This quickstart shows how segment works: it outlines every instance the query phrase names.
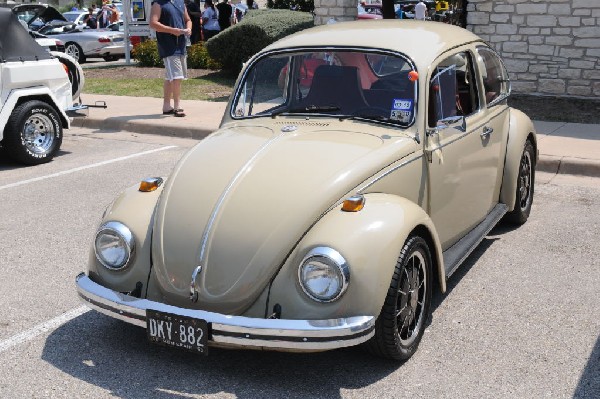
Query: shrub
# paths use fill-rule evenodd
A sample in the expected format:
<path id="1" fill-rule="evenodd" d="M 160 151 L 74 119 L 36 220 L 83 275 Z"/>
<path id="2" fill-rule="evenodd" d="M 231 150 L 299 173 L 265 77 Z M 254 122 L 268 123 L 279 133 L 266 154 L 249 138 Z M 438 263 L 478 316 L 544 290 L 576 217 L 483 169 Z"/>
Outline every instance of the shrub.
<path id="1" fill-rule="evenodd" d="M 152 40 L 147 40 L 139 43 L 134 46 L 131 54 L 133 58 L 137 60 L 139 66 L 146 67 L 156 67 L 163 66 L 163 62 L 159 55 L 156 41 Z"/>
<path id="2" fill-rule="evenodd" d="M 273 9 L 282 9 L 299 11 L 310 12 L 314 11 L 314 0 L 267 0 L 267 7 Z"/>
<path id="3" fill-rule="evenodd" d="M 286 10 L 250 10 L 242 21 L 218 34 L 205 43 L 210 56 L 221 64 L 225 73 L 236 74 L 241 70 L 242 64 L 263 48 L 286 36 L 313 26 L 313 17 L 310 13 L 298 12 Z"/>
<path id="4" fill-rule="evenodd" d="M 138 61 L 138 65 L 144 67 L 162 67 L 163 63 L 158 53 L 157 42 L 154 40 L 146 40 L 134 46 L 132 53 L 132 57 Z M 187 48 L 187 66 L 191 69 L 220 69 L 220 65 L 209 56 L 205 46 L 201 43 L 197 43 Z"/>
<path id="5" fill-rule="evenodd" d="M 193 45 L 187 49 L 187 64 L 188 68 L 195 69 L 210 69 L 212 70 L 221 69 L 221 65 L 216 61 L 209 56 L 208 52 L 204 43 L 200 42 Z"/>

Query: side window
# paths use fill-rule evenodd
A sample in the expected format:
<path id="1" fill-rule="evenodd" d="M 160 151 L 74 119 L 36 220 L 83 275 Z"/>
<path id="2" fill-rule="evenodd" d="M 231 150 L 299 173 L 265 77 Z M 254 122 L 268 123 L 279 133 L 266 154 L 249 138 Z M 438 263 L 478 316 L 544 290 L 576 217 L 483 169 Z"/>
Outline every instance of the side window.
<path id="1" fill-rule="evenodd" d="M 478 47 L 477 50 L 484 87 L 485 99 L 488 105 L 498 99 L 504 99 L 509 93 L 508 74 L 498 56 L 493 51 L 486 47 Z"/>
<path id="2" fill-rule="evenodd" d="M 478 108 L 478 102 L 476 83 L 471 55 L 467 52 L 461 52 L 448 57 L 439 63 L 434 70 L 434 73 L 429 86 L 429 99 L 428 120 L 430 128 L 438 125 L 440 121 L 449 118 L 459 116 L 467 116 L 475 112 Z"/>

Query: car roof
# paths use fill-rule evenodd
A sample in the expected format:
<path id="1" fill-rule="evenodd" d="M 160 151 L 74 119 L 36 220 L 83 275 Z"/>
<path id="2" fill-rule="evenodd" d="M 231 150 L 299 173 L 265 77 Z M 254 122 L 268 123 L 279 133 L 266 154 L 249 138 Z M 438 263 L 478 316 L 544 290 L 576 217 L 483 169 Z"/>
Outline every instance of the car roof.
<path id="1" fill-rule="evenodd" d="M 381 19 L 379 20 L 362 20 L 323 25 L 305 30 L 286 37 L 267 47 L 264 51 L 297 47 L 320 47 L 324 46 L 374 48 L 404 53 L 412 58 L 417 65 L 427 66 L 433 62 L 438 55 L 450 49 L 464 44 L 478 41 L 482 43 L 482 39 L 465 29 L 452 25 L 429 21 L 400 20 L 396 19 Z"/>

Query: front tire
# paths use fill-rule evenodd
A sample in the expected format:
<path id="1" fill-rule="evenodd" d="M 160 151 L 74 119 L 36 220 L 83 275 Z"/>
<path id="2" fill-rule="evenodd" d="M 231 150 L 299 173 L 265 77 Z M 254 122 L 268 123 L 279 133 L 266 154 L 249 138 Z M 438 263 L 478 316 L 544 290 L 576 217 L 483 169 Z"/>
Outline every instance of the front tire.
<path id="1" fill-rule="evenodd" d="M 49 162 L 59 150 L 62 142 L 62 125 L 57 111 L 47 103 L 36 100 L 23 103 L 14 109 L 5 127 L 5 136 L 3 142 L 7 155 L 19 162 L 30 165 L 35 165 Z"/>
<path id="2" fill-rule="evenodd" d="M 403 361 L 409 359 L 416 351 L 424 332 L 425 324 L 430 312 L 432 283 L 432 265 L 431 254 L 427 242 L 419 236 L 411 236 L 406 241 L 401 251 L 384 304 L 375 326 L 375 335 L 365 343 L 366 349 L 373 354 L 381 357 Z"/>
<path id="3" fill-rule="evenodd" d="M 529 217 L 533 201 L 535 176 L 535 151 L 531 141 L 527 140 L 525 144 L 524 150 L 520 161 L 519 172 L 516 191 L 515 204 L 514 210 L 506 214 L 505 219 L 510 223 L 517 225 L 521 225 L 525 223 Z"/>

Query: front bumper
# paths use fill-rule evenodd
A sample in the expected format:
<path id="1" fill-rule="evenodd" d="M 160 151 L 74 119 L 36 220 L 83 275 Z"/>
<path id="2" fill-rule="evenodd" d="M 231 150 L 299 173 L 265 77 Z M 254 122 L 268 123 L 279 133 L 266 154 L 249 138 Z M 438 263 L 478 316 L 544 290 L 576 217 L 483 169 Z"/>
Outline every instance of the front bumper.
<path id="1" fill-rule="evenodd" d="M 181 308 L 145 299 L 137 298 L 111 290 L 96 283 L 82 272 L 76 279 L 78 293 L 82 300 L 91 308 L 107 315 L 146 328 L 146 310 L 148 309 L 205 320 L 209 323 L 211 332 L 209 339 L 209 346 L 235 346 L 251 348 L 263 348 L 296 351 L 310 351 L 327 350 L 356 345 L 366 341 L 374 335 L 375 316 L 357 316 L 345 318 L 317 320 L 262 319 L 239 316 L 230 316 L 206 311 Z"/>

